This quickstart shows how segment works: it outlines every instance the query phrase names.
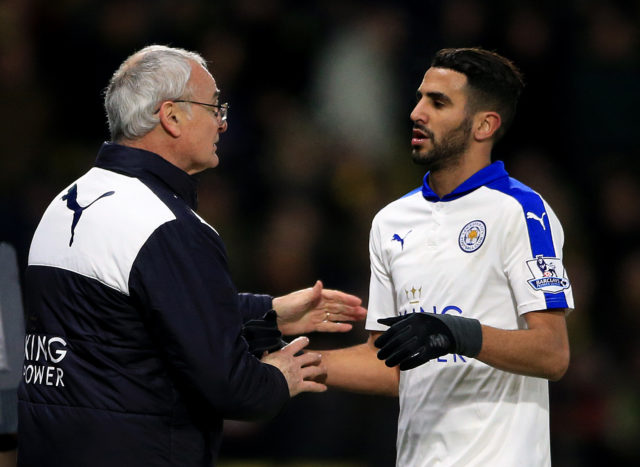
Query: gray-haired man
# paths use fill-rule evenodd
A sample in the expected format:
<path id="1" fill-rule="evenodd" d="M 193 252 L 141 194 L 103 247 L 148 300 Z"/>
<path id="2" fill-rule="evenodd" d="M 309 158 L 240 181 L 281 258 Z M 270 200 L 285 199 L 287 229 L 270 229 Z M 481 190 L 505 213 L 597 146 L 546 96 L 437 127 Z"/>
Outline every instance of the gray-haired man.
<path id="1" fill-rule="evenodd" d="M 196 214 L 196 187 L 191 175 L 218 164 L 217 142 L 227 127 L 227 105 L 219 103 L 219 90 L 203 59 L 193 52 L 161 46 L 150 46 L 130 56 L 114 74 L 104 99 L 113 142 L 102 145 L 94 167 L 59 194 L 48 207 L 34 235 L 26 275 L 27 313 L 28 317 L 23 378 L 19 392 L 19 464 L 33 466 L 210 466 L 219 448 L 223 418 L 256 419 L 274 416 L 289 398 L 303 391 L 322 392 L 326 386 L 311 380 L 324 373 L 318 353 L 297 354 L 309 343 L 306 337 L 298 338 L 282 349 L 255 359 L 242 335 L 242 323 L 262 316 L 273 307 L 278 312 L 277 324 L 285 334 L 299 334 L 315 330 L 344 331 L 351 327 L 338 321 L 361 319 L 365 313 L 357 297 L 321 288 L 323 284 L 274 299 L 264 295 L 238 294 L 229 274 L 225 247 L 216 230 Z"/>

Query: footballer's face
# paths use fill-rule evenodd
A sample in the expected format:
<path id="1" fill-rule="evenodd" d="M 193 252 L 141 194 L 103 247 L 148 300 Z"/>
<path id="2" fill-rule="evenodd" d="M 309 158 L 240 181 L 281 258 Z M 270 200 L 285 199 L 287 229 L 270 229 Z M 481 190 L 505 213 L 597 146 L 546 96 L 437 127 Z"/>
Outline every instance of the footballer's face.
<path id="1" fill-rule="evenodd" d="M 443 68 L 431 68 L 427 71 L 417 92 L 417 103 L 410 116 L 413 123 L 412 144 L 412 157 L 415 162 L 427 166 L 428 170 L 437 170 L 449 167 L 458 163 L 469 146 L 471 140 L 472 118 L 469 114 L 467 107 L 467 79 L 465 75 L 454 70 Z"/>

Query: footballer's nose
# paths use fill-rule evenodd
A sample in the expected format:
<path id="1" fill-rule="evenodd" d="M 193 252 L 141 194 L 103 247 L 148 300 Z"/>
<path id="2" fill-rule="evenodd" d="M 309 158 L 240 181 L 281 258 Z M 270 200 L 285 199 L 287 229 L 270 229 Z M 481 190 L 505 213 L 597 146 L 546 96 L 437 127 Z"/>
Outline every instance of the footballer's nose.
<path id="1" fill-rule="evenodd" d="M 410 116 L 411 121 L 415 123 L 418 122 L 426 124 L 427 123 L 429 119 L 427 114 L 424 110 L 420 105 L 419 102 L 414 108 L 411 113 Z"/>

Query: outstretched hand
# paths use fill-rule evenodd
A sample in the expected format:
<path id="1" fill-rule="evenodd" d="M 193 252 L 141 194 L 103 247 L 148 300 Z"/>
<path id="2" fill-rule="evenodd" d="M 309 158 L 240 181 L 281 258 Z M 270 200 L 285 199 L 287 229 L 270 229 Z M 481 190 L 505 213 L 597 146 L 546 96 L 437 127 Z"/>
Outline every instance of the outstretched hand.
<path id="1" fill-rule="evenodd" d="M 360 321 L 366 317 L 366 309 L 361 306 L 362 300 L 355 296 L 336 290 L 324 289 L 322 282 L 318 280 L 313 287 L 297 291 L 274 299 L 273 306 L 278 315 L 278 326 L 282 333 L 286 335 L 302 334 L 315 331 L 324 332 L 346 332 L 352 330 L 352 325 L 344 321 Z"/>
<path id="2" fill-rule="evenodd" d="M 266 363 L 276 367 L 282 372 L 287 382 L 289 388 L 290 398 L 302 392 L 322 392 L 327 390 L 327 386 L 321 382 L 326 376 L 327 369 L 322 365 L 321 355 L 314 352 L 301 352 L 309 343 L 309 338 L 302 336 L 295 339 L 280 350 L 273 353 L 267 354 L 261 359 L 263 363 Z"/>
<path id="3" fill-rule="evenodd" d="M 375 340 L 374 345 L 380 349 L 377 354 L 379 360 L 385 360 L 385 364 L 390 367 L 398 365 L 400 370 L 408 370 L 423 364 L 432 359 L 451 353 L 455 353 L 474 358 L 480 351 L 482 344 L 482 328 L 480 322 L 476 319 L 444 314 L 426 313 L 413 313 L 408 315 L 377 319 L 380 323 L 391 327 Z"/>

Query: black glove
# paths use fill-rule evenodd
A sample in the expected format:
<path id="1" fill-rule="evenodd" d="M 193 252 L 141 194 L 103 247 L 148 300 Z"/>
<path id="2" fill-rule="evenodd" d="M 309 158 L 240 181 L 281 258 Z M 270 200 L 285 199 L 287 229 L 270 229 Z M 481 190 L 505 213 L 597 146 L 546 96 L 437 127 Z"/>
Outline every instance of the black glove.
<path id="1" fill-rule="evenodd" d="M 242 334 L 246 340 L 249 346 L 249 352 L 253 354 L 256 358 L 260 359 L 265 351 L 272 352 L 279 350 L 287 344 L 282 339 L 282 335 L 277 326 L 277 315 L 275 310 L 268 310 L 261 319 L 253 319 L 246 322 L 243 327 Z"/>
<path id="2" fill-rule="evenodd" d="M 373 344 L 380 349 L 377 354 L 379 360 L 386 360 L 385 364 L 390 367 L 400 365 L 400 370 L 406 370 L 414 368 L 430 360 L 450 353 L 454 353 L 470 357 L 474 357 L 479 353 L 482 346 L 482 334 L 481 325 L 479 320 L 444 314 L 424 313 L 413 313 L 402 316 L 378 319 L 379 323 L 391 326 Z"/>

